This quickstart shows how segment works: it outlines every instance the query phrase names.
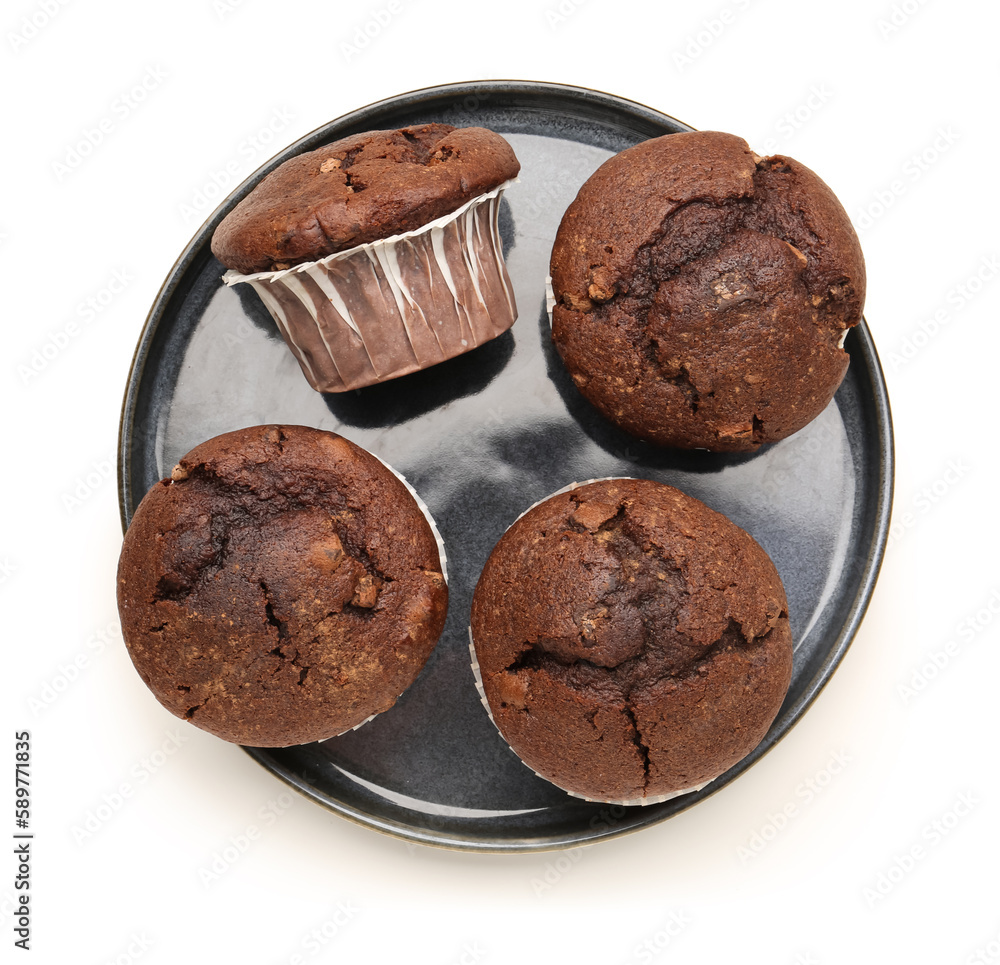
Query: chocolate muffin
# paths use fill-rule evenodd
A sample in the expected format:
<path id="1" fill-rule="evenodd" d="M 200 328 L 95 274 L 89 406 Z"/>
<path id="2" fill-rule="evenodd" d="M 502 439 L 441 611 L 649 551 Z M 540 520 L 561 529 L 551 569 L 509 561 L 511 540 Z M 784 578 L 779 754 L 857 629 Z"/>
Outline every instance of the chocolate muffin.
<path id="1" fill-rule="evenodd" d="M 577 387 L 607 418 L 631 434 L 659 445 L 727 451 L 749 450 L 790 435 L 815 418 L 830 401 L 849 367 L 844 336 L 861 319 L 866 287 L 865 265 L 858 240 L 845 211 L 828 186 L 808 168 L 787 156 L 757 157 L 742 139 L 718 131 L 670 134 L 640 143 L 610 158 L 585 183 L 561 220 L 551 255 L 553 340 Z"/>
<path id="2" fill-rule="evenodd" d="M 396 130 L 373 131 L 352 135 L 286 161 L 269 175 L 221 221 L 210 242 L 213 253 L 227 267 L 244 274 L 281 270 L 358 245 L 419 228 L 517 176 L 520 166 L 508 142 L 500 135 L 483 128 L 456 128 L 445 124 L 433 123 Z"/>
<path id="3" fill-rule="evenodd" d="M 169 478 L 155 484 L 141 501 L 125 535 L 118 568 L 118 603 L 124 640 L 137 671 L 160 702 L 174 714 L 226 740 L 254 746 L 284 746 L 331 738 L 390 708 L 423 667 L 444 626 L 448 591 L 435 532 L 406 485 L 373 455 L 334 433 L 301 426 L 271 425 L 239 429 L 203 442 L 180 460 Z"/>
<path id="4" fill-rule="evenodd" d="M 391 131 L 374 131 L 350 136 L 286 161 L 268 175 L 221 221 L 212 238 L 212 251 L 229 270 L 223 277 L 227 284 L 250 283 L 261 298 L 314 389 L 339 393 L 403 375 L 470 350 L 508 330 L 518 315 L 498 229 L 499 205 L 505 187 L 517 176 L 520 165 L 505 138 L 487 129 L 428 124 Z"/>
<path id="5" fill-rule="evenodd" d="M 533 507 L 510 527 L 491 552 L 473 595 L 471 633 L 482 691 L 498 731 L 529 767 L 567 792 L 593 800 L 627 804 L 654 803 L 706 784 L 746 756 L 762 740 L 788 692 L 792 667 L 792 642 L 784 590 L 774 564 L 752 537 L 721 514 L 670 486 L 646 480 L 612 478 L 575 486 Z"/>

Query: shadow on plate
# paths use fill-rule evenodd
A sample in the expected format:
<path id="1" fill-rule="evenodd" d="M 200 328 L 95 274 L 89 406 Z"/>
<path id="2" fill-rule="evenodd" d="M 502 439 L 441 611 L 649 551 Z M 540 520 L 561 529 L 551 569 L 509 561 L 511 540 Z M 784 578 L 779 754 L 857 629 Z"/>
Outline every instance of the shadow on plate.
<path id="1" fill-rule="evenodd" d="M 503 196 L 500 202 L 498 214 L 498 232 L 500 236 L 502 252 L 506 260 L 515 242 L 516 232 L 511 207 L 507 199 Z"/>
<path id="2" fill-rule="evenodd" d="M 326 393 L 322 396 L 328 408 L 343 424 L 358 428 L 380 428 L 401 424 L 458 399 L 477 394 L 482 391 L 501 373 L 513 354 L 515 340 L 511 329 L 496 338 L 468 352 L 425 369 L 382 383 L 343 393 Z"/>
<path id="3" fill-rule="evenodd" d="M 246 317 L 254 326 L 262 331 L 270 340 L 283 341 L 282 336 L 272 316 L 250 283 L 240 283 L 232 286 L 231 290 L 237 295 L 242 309 Z"/>

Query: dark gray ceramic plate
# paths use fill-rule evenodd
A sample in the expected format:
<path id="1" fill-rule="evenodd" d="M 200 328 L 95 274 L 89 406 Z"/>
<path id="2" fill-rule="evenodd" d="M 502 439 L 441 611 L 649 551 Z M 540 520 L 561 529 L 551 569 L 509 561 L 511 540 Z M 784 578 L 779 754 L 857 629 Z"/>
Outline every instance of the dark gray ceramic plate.
<path id="1" fill-rule="evenodd" d="M 312 799 L 363 825 L 419 842 L 480 851 L 529 851 L 590 843 L 659 822 L 722 788 L 776 743 L 809 706 L 841 660 L 859 625 L 874 586 L 886 538 L 892 487 L 891 418 L 875 347 L 864 322 L 846 340 L 851 362 L 846 380 L 822 417 L 793 437 L 748 457 L 658 450 L 612 428 L 575 392 L 550 344 L 543 296 L 549 251 L 561 215 L 580 185 L 607 156 L 645 138 L 690 129 L 670 117 L 638 104 L 584 89 L 529 82 L 472 82 L 412 92 L 359 110 L 307 135 L 254 174 L 214 213 L 176 263 L 153 307 L 137 348 L 122 410 L 119 476 L 123 527 L 127 525 L 140 498 L 189 448 L 218 433 L 253 424 L 283 422 L 333 429 L 374 452 L 406 475 L 428 504 L 447 542 L 452 596 L 446 630 L 424 671 L 395 707 L 358 730 L 326 742 L 283 749 L 246 749 L 259 763 Z M 758 750 L 700 792 L 643 808 L 614 807 L 575 800 L 533 775 L 502 742 L 479 701 L 469 663 L 467 623 L 472 592 L 486 557 L 500 534 L 528 505 L 572 481 L 611 475 L 631 475 L 667 481 L 721 511 L 752 533 L 774 559 L 787 588 L 796 647 L 793 680 L 784 707 Z M 429 370 L 340 397 L 313 393 L 253 292 L 225 288 L 208 244 L 215 225 L 266 172 L 291 156 L 354 132 L 437 120 L 492 128 L 508 137 L 523 165 L 519 182 L 506 193 L 500 225 L 521 317 L 510 332 L 486 346 Z"/>

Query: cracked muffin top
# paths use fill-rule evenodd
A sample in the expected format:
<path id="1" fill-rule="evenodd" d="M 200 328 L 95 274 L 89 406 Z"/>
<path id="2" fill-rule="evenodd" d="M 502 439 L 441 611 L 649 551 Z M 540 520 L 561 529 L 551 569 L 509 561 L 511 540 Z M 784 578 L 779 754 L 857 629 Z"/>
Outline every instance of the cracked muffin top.
<path id="1" fill-rule="evenodd" d="M 356 134 L 287 160 L 268 175 L 223 219 L 212 236 L 211 250 L 224 266 L 242 273 L 280 270 L 359 245 L 419 228 L 517 176 L 520 165 L 505 138 L 484 128 L 456 128 L 445 124 L 434 123 L 394 130 Z"/>
<path id="2" fill-rule="evenodd" d="M 849 365 L 842 338 L 861 319 L 866 285 L 863 255 L 847 214 L 828 186 L 812 171 L 787 156 L 757 157 L 742 139 L 719 131 L 670 134 L 642 142 L 608 159 L 582 186 L 562 218 L 551 254 L 553 340 L 579 391 L 612 422 L 634 435 L 660 445 L 742 452 L 785 437 L 813 420 L 831 400 Z"/>
<path id="3" fill-rule="evenodd" d="M 520 758 L 541 776 L 574 795 L 615 803 L 651 803 L 707 783 L 747 755 L 761 741 L 786 696 L 792 670 L 792 641 L 783 586 L 772 561 L 751 536 L 722 515 L 671 487 L 647 480 L 617 479 L 591 482 L 553 496 L 528 511 L 498 540 L 474 592 L 471 629 L 484 694 L 498 729 Z"/>
<path id="4" fill-rule="evenodd" d="M 285 746 L 330 738 L 391 707 L 422 669 L 443 628 L 448 596 L 437 541 L 428 521 L 406 486 L 374 456 L 336 434 L 308 427 L 271 425 L 247 428 L 220 435 L 196 447 L 179 461 L 170 478 L 154 484 L 139 505 L 124 538 L 118 569 L 118 602 L 123 635 L 135 668 L 160 702 L 172 713 L 226 740 L 253 746 Z"/>

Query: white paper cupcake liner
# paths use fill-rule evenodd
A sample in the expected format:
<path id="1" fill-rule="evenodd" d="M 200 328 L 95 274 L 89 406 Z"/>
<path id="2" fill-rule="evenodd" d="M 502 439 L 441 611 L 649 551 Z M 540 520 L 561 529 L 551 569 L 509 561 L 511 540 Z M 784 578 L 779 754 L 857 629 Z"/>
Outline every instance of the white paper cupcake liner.
<path id="1" fill-rule="evenodd" d="M 698 791 L 708 785 L 714 779 L 692 786 L 663 794 L 630 799 L 618 799 L 607 797 L 590 797 L 566 788 L 532 768 L 507 744 L 513 754 L 538 777 L 559 788 L 570 796 L 590 802 L 631 807 L 658 804 L 686 794 Z M 486 695 L 476 651 L 471 625 L 469 631 L 469 645 L 471 666 L 480 700 L 490 720 L 506 743 L 506 739 L 496 723 Z M 512 522 L 511 526 L 536 507 L 551 498 L 595 482 L 636 478 L 625 476 L 611 476 L 595 478 L 568 484 L 530 505 Z"/>
<path id="2" fill-rule="evenodd" d="M 509 181 L 418 229 L 362 245 L 283 270 L 243 274 L 230 270 L 222 276 L 227 285 L 250 283 L 269 311 L 312 388 L 322 392 L 342 392 L 398 377 L 462 354 L 498 336 L 511 327 L 518 315 L 513 290 L 505 265 L 498 225 L 500 201 Z"/>

